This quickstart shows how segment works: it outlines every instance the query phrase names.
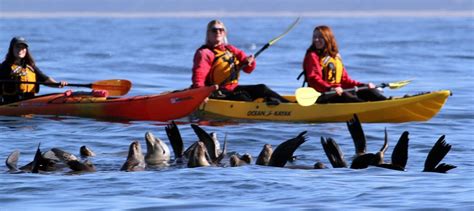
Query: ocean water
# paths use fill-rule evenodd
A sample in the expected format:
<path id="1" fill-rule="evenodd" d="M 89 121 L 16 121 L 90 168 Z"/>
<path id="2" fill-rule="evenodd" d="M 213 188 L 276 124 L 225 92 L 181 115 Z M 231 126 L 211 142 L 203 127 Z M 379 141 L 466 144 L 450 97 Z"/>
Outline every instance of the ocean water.
<path id="1" fill-rule="evenodd" d="M 360 81 L 377 83 L 413 79 L 411 83 L 402 89 L 384 91 L 388 97 L 449 88 L 453 93 L 438 115 L 426 122 L 415 122 L 396 124 L 363 124 L 370 151 L 377 151 L 382 144 L 384 127 L 388 130 L 390 145 L 386 157 L 387 161 L 396 142 L 403 131 L 410 131 L 409 158 L 406 171 L 402 172 L 372 167 L 364 170 L 340 169 L 306 170 L 266 167 L 253 165 L 235 168 L 226 167 L 190 168 L 171 167 L 140 172 L 123 172 L 119 170 L 126 158 L 129 144 L 134 140 L 139 140 L 145 152 L 144 133 L 150 131 L 168 143 L 163 122 L 135 122 L 123 123 L 98 121 L 86 118 L 41 116 L 23 117 L 0 117 L 0 159 L 4 160 L 15 149 L 21 150 L 19 165 L 23 165 L 32 160 L 37 146 L 40 141 L 42 150 L 58 147 L 77 154 L 80 146 L 87 145 L 98 155 L 92 159 L 98 171 L 94 173 L 71 174 L 66 170 L 57 172 L 36 174 L 9 174 L 4 164 L 0 165 L 0 210 L 95 210 L 100 209 L 123 210 L 203 208 L 299 209 L 435 209 L 440 208 L 474 210 L 474 131 L 473 81 L 474 61 L 474 21 L 472 17 L 452 17 L 448 18 L 426 17 L 315 18 L 305 18 L 286 36 L 259 56 L 256 69 L 251 75 L 241 74 L 241 84 L 265 83 L 280 93 L 291 93 L 303 83 L 295 79 L 302 70 L 301 64 L 315 26 L 324 24 L 332 27 L 336 36 L 342 57 L 351 77 Z M 29 40 L 31 51 L 38 65 L 44 72 L 58 80 L 80 83 L 116 78 L 132 80 L 133 87 L 128 96 L 150 94 L 185 88 L 190 85 L 192 61 L 195 50 L 203 44 L 208 18 L 2 18 L 0 22 L 0 54 L 5 55 L 11 38 L 20 34 Z M 320 143 L 320 137 L 332 137 L 339 143 L 347 158 L 354 154 L 354 147 L 345 123 L 312 124 L 263 122 L 244 122 L 231 124 L 202 126 L 209 132 L 216 132 L 221 142 L 226 137 L 229 153 L 250 153 L 255 159 L 265 143 L 276 145 L 307 130 L 309 140 L 294 153 L 299 158 L 294 164 L 311 165 L 318 160 L 330 166 Z M 290 17 L 254 18 L 223 18 L 229 31 L 229 42 L 251 54 L 283 31 L 295 19 Z M 446 174 L 421 172 L 428 152 L 442 134 L 453 147 L 443 162 L 459 166 Z M 189 124 L 180 124 L 180 128 L 186 147 L 197 140 Z M 62 92 L 66 90 L 42 87 L 41 93 Z"/>

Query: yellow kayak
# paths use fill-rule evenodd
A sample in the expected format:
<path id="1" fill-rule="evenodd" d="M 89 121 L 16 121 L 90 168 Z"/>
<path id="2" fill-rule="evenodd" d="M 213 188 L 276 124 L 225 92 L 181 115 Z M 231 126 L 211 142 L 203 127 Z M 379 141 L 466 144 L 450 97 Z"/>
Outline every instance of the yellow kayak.
<path id="1" fill-rule="evenodd" d="M 353 114 L 357 114 L 362 122 L 397 123 L 415 121 L 427 121 L 437 114 L 451 94 L 450 90 L 442 90 L 410 96 L 402 97 L 398 97 L 383 101 L 352 103 L 316 104 L 308 106 L 302 106 L 296 103 L 282 103 L 278 105 L 268 105 L 264 102 L 248 102 L 210 99 L 205 103 L 201 104 L 196 116 L 203 119 L 237 119 L 292 122 L 344 122 L 352 118 Z M 284 96 L 291 101 L 295 101 L 295 96 Z"/>

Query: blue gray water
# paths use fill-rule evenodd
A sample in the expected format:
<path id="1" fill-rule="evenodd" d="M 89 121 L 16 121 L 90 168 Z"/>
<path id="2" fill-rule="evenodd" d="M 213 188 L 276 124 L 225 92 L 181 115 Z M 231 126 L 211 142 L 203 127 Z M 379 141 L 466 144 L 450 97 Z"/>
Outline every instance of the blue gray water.
<path id="1" fill-rule="evenodd" d="M 172 208 L 239 208 L 280 209 L 301 208 L 314 209 L 441 208 L 474 209 L 473 127 L 474 111 L 473 103 L 474 31 L 473 18 L 331 18 L 303 18 L 299 25 L 284 38 L 260 55 L 255 73 L 241 76 L 241 84 L 264 83 L 281 93 L 291 93 L 302 84 L 296 80 L 305 51 L 309 44 L 314 26 L 326 23 L 334 29 L 345 64 L 351 76 L 360 81 L 377 83 L 413 79 L 412 83 L 400 90 L 385 90 L 386 95 L 393 96 L 433 90 L 448 89 L 454 92 L 438 115 L 429 121 L 397 124 L 364 124 L 369 151 L 379 150 L 383 140 L 383 130 L 387 127 L 390 143 L 387 160 L 402 131 L 410 131 L 409 159 L 406 173 L 377 168 L 361 170 L 342 169 L 306 170 L 252 166 L 233 168 L 176 168 L 130 173 L 118 171 L 125 160 L 129 144 L 134 140 L 140 140 L 143 148 L 145 131 L 150 131 L 167 142 L 163 124 L 155 122 L 112 123 L 73 117 L 0 117 L 0 157 L 2 161 L 15 149 L 21 150 L 20 165 L 32 160 L 37 144 L 41 142 L 43 151 L 56 146 L 77 154 L 81 145 L 87 145 L 98 154 L 93 160 L 99 172 L 72 176 L 65 171 L 45 174 L 9 174 L 5 165 L 0 165 L 0 210 L 39 209 L 70 209 L 74 210 Z M 150 94 L 189 87 L 190 83 L 192 60 L 195 49 L 203 43 L 205 27 L 209 18 L 157 18 L 145 19 L 93 18 L 64 18 L 40 19 L 0 18 L 0 54 L 5 55 L 11 36 L 22 35 L 30 41 L 30 48 L 40 68 L 55 79 L 78 83 L 117 78 L 132 80 L 133 87 L 129 95 Z M 319 160 L 329 165 L 319 141 L 321 136 L 335 138 L 348 158 L 354 153 L 352 141 L 344 123 L 316 124 L 257 122 L 202 127 L 211 132 L 216 132 L 222 141 L 227 134 L 229 151 L 257 155 L 265 143 L 276 145 L 307 129 L 309 140 L 296 151 L 297 164 L 310 165 Z M 229 41 L 251 54 L 286 28 L 294 18 L 277 18 L 223 18 L 229 30 Z M 442 134 L 453 147 L 443 162 L 459 166 L 447 174 L 421 173 L 427 153 Z M 179 125 L 186 146 L 197 140 L 188 124 Z M 66 91 L 43 87 L 41 93 Z"/>

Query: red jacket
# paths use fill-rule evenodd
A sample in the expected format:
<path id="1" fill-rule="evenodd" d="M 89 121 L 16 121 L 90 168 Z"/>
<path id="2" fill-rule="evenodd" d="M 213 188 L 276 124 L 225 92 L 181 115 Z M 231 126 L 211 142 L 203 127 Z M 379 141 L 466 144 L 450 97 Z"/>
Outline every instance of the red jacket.
<path id="1" fill-rule="evenodd" d="M 364 85 L 364 84 L 357 81 L 351 79 L 347 73 L 345 67 L 343 70 L 342 76 L 340 84 L 331 84 L 325 81 L 323 78 L 322 68 L 320 63 L 320 59 L 316 52 L 312 51 L 307 51 L 304 59 L 303 66 L 308 84 L 311 87 L 315 89 L 319 92 L 325 92 L 329 91 L 334 87 L 340 87 L 344 89 L 351 88 Z"/>
<path id="2" fill-rule="evenodd" d="M 208 76 L 210 72 L 215 56 L 214 52 L 210 49 L 205 47 L 200 47 L 196 52 L 194 56 L 193 65 L 192 72 L 193 70 L 192 79 L 192 87 L 195 88 L 202 87 L 208 85 L 212 85 L 208 81 Z M 226 50 L 226 46 L 236 57 L 240 62 L 244 61 L 247 57 L 245 53 L 241 50 L 231 45 L 220 45 L 215 48 L 222 50 Z M 250 73 L 254 70 L 256 66 L 256 61 L 242 69 L 245 73 Z M 219 88 L 224 89 L 229 91 L 233 91 L 238 85 L 238 83 L 231 84 L 226 84 Z"/>

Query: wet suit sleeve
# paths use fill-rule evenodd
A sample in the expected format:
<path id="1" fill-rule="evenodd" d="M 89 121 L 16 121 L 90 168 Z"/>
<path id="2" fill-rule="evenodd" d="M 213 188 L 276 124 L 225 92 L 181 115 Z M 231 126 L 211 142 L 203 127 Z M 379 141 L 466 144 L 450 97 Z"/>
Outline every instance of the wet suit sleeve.
<path id="1" fill-rule="evenodd" d="M 197 50 L 194 56 L 193 62 L 192 75 L 192 88 L 197 88 L 205 86 L 206 79 L 210 71 L 213 59 L 214 54 L 208 49 L 202 48 Z"/>
<path id="2" fill-rule="evenodd" d="M 331 88 L 331 84 L 327 83 L 323 78 L 322 73 L 322 69 L 321 65 L 319 61 L 319 57 L 314 52 L 310 52 L 308 53 L 307 53 L 304 59 L 303 66 L 307 79 L 308 85 L 313 88 L 317 90 L 319 92 L 325 92 L 330 90 Z"/>
<path id="3" fill-rule="evenodd" d="M 46 82 L 46 81 L 49 77 L 45 74 L 36 66 L 33 67 L 36 75 L 36 81 L 39 82 Z"/>

